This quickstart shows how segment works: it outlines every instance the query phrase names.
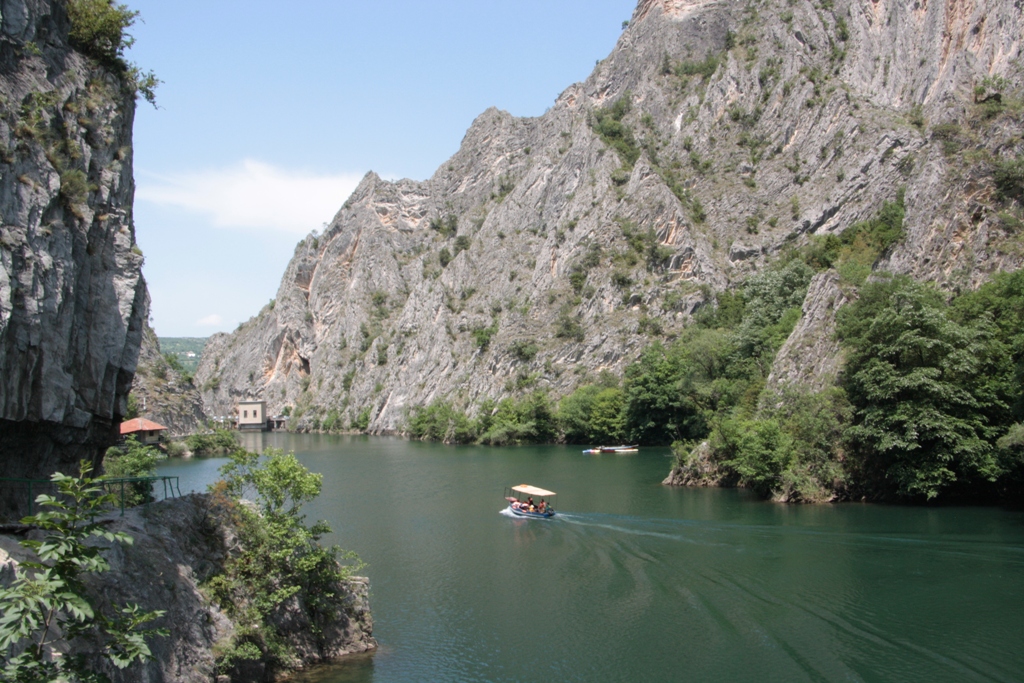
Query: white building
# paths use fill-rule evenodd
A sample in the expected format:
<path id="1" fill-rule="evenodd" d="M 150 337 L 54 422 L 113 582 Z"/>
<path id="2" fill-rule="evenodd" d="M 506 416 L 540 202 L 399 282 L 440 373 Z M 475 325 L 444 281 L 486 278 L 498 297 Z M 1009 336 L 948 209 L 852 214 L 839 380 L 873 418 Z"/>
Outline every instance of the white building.
<path id="1" fill-rule="evenodd" d="M 267 417 L 265 401 L 248 401 L 239 403 L 236 409 L 238 430 L 257 430 L 262 431 L 267 428 Z"/>

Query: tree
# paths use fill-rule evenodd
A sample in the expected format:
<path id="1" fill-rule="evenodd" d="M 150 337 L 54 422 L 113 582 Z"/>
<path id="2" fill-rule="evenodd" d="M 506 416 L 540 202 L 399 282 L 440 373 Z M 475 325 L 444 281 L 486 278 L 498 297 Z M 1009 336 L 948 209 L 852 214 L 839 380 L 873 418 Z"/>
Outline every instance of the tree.
<path id="1" fill-rule="evenodd" d="M 103 494 L 98 482 L 90 477 L 91 465 L 83 460 L 78 478 L 56 472 L 51 478 L 58 488 L 60 496 L 39 495 L 35 502 L 49 510 L 24 519 L 25 523 L 45 532 L 44 540 L 24 540 L 19 543 L 37 553 L 39 562 L 22 562 L 10 587 L 0 590 L 0 662 L 3 666 L 3 680 L 23 682 L 66 681 L 103 681 L 109 679 L 94 670 L 86 654 L 56 656 L 55 645 L 62 640 L 70 643 L 98 636 L 99 650 L 88 654 L 107 660 L 119 669 L 152 656 L 145 639 L 155 635 L 167 635 L 165 630 L 141 628 L 145 624 L 163 615 L 164 611 L 142 612 L 137 605 L 118 606 L 99 602 L 85 590 L 83 575 L 110 570 L 101 548 L 88 543 L 89 538 L 101 538 L 113 543 L 132 544 L 132 538 L 123 532 L 110 532 L 95 519 L 114 502 L 113 496 Z"/>
<path id="2" fill-rule="evenodd" d="M 112 447 L 106 451 L 103 463 L 105 472 L 104 479 L 144 477 L 152 476 L 155 472 L 155 464 L 163 455 L 154 447 L 141 444 L 134 435 L 129 435 L 121 447 Z M 151 485 L 149 481 L 131 482 L 125 490 L 125 505 L 134 506 L 152 501 Z"/>
<path id="3" fill-rule="evenodd" d="M 749 487 L 763 497 L 767 497 L 780 488 L 783 472 L 790 466 L 793 456 L 793 438 L 784 431 L 776 420 L 754 420 L 726 419 L 721 422 L 715 432 L 712 448 L 724 457 L 723 464 L 735 471 Z"/>
<path id="4" fill-rule="evenodd" d="M 237 449 L 221 469 L 224 480 L 214 487 L 214 494 L 225 501 L 237 524 L 240 552 L 227 559 L 224 573 L 210 580 L 209 587 L 215 598 L 238 625 L 232 645 L 223 651 L 221 666 L 227 670 L 247 660 L 260 660 L 278 668 L 287 668 L 296 657 L 279 628 L 289 604 L 300 604 L 309 615 L 313 632 L 319 635 L 323 626 L 336 620 L 342 608 L 341 585 L 359 565 L 354 555 L 344 554 L 336 547 L 323 547 L 320 538 L 332 530 L 323 520 L 307 527 L 300 508 L 320 494 L 323 475 L 311 473 L 292 455 L 271 447 L 263 456 Z M 339 563 L 339 559 L 354 562 L 347 567 Z M 252 504 L 241 503 L 247 497 Z"/>
<path id="5" fill-rule="evenodd" d="M 838 331 L 849 353 L 842 381 L 855 411 L 854 423 L 848 433 L 858 459 L 861 479 L 878 492 L 933 499 L 957 483 L 995 480 L 999 473 L 992 443 L 997 435 L 996 415 L 1006 413 L 1006 386 L 1012 379 L 1012 367 L 1006 347 L 997 339 L 993 325 L 984 319 L 971 326 L 958 324 L 946 315 L 945 304 L 937 290 L 901 276 L 865 285 L 858 301 L 840 311 Z"/>
<path id="6" fill-rule="evenodd" d="M 624 393 L 617 387 L 603 387 L 599 385 L 584 385 L 560 401 L 558 415 L 559 421 L 567 441 L 571 443 L 611 443 L 621 441 L 625 435 Z"/>

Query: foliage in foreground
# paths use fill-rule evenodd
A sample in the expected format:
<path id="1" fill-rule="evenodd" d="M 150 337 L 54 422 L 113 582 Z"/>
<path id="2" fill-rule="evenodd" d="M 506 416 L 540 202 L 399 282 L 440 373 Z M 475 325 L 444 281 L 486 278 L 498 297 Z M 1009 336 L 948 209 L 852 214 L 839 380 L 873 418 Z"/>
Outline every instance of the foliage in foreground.
<path id="1" fill-rule="evenodd" d="M 229 558 L 222 574 L 211 579 L 206 586 L 212 596 L 236 623 L 236 632 L 232 641 L 221 649 L 219 661 L 223 671 L 244 669 L 246 662 L 260 661 L 279 671 L 291 668 L 296 664 L 296 655 L 280 627 L 288 610 L 303 609 L 308 613 L 314 636 L 322 636 L 323 626 L 338 619 L 342 610 L 343 584 L 360 566 L 357 558 L 334 547 L 321 547 L 320 538 L 331 531 L 323 520 L 307 527 L 300 507 L 320 495 L 323 475 L 311 473 L 298 462 L 294 455 L 275 449 L 268 449 L 264 456 L 238 449 L 230 455 L 230 461 L 220 469 L 224 479 L 214 487 L 213 493 L 230 510 L 237 526 L 240 551 Z"/>
<path id="2" fill-rule="evenodd" d="M 163 615 L 162 611 L 142 612 L 136 604 L 119 606 L 98 601 L 85 590 L 83 575 L 107 571 L 110 566 L 99 547 L 88 543 L 90 538 L 101 538 L 113 543 L 131 544 L 132 538 L 124 533 L 107 531 L 95 518 L 115 501 L 90 477 L 91 465 L 83 461 L 78 478 L 55 472 L 52 478 L 59 492 L 58 496 L 39 495 L 35 501 L 47 510 L 22 521 L 45 532 L 44 540 L 25 540 L 20 543 L 35 552 L 41 561 L 20 563 L 11 586 L 0 590 L 0 658 L 4 681 L 32 682 L 57 681 L 104 681 L 109 679 L 94 668 L 97 661 L 107 661 L 120 669 L 152 657 L 145 639 L 157 635 L 167 635 L 163 630 L 141 628 L 147 623 Z M 55 648 L 61 640 L 71 643 L 88 642 L 88 654 L 55 656 Z"/>

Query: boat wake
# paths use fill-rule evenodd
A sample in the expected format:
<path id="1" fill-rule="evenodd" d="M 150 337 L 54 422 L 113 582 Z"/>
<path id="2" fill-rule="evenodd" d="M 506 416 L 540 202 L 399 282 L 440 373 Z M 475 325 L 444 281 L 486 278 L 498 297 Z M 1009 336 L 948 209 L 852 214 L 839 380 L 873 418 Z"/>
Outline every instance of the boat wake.
<path id="1" fill-rule="evenodd" d="M 562 514 L 558 516 L 566 523 L 592 529 L 634 536 L 642 536 L 700 545 L 709 545 L 707 538 L 696 538 L 694 532 L 705 530 L 698 524 L 682 520 L 668 520 L 648 519 L 614 515 Z M 720 545 L 711 541 L 711 545 Z"/>

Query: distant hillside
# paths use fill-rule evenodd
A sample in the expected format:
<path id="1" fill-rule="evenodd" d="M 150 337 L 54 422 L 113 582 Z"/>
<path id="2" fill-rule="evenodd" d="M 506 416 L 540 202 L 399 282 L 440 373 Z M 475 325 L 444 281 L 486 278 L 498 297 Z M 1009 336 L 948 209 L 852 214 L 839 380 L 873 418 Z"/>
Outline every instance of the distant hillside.
<path id="1" fill-rule="evenodd" d="M 143 340 L 137 368 L 132 387 L 130 404 L 134 406 L 140 417 L 145 417 L 168 427 L 172 436 L 182 436 L 195 432 L 206 419 L 199 393 L 192 381 L 192 375 L 207 340 L 199 338 L 159 338 L 148 324 L 144 328 Z M 169 357 L 177 359 L 182 367 L 176 367 Z"/>
<path id="2" fill-rule="evenodd" d="M 160 348 L 164 354 L 171 354 L 176 356 L 182 367 L 189 375 L 194 374 L 197 368 L 208 338 L 180 337 L 159 337 Z"/>

